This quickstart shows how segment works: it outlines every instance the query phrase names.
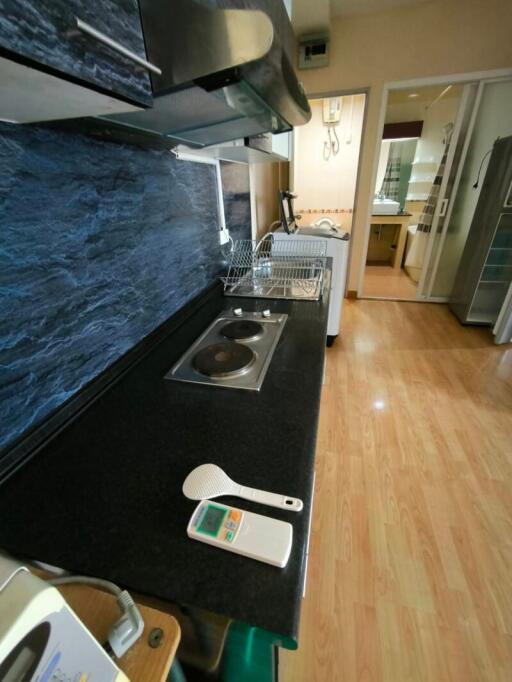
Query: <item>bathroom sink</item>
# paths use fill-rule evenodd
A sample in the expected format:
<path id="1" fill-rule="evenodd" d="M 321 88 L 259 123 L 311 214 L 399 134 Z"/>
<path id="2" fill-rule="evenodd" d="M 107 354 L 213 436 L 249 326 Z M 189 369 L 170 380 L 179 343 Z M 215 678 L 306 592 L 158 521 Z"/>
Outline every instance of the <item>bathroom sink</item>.
<path id="1" fill-rule="evenodd" d="M 398 214 L 400 210 L 400 206 L 399 202 L 389 199 L 376 199 L 373 203 L 373 214 L 395 215 Z"/>

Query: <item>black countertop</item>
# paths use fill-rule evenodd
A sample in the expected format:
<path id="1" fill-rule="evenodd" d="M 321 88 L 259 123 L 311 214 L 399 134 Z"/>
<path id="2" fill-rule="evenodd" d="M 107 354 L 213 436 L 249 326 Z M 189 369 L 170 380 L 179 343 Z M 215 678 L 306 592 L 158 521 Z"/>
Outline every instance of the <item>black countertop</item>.
<path id="1" fill-rule="evenodd" d="M 305 556 L 312 491 L 316 437 L 325 348 L 328 301 L 312 302 L 226 298 L 219 287 L 205 296 L 201 306 L 181 326 L 172 331 L 31 460 L 0 487 L 0 546 L 16 555 L 24 555 L 78 572 L 110 579 L 134 591 L 165 600 L 207 609 L 288 637 L 297 638 L 305 565 Z M 197 464 L 215 462 L 239 483 L 304 499 L 304 510 L 297 514 L 227 497 L 221 501 L 289 521 L 293 524 L 294 540 L 289 564 L 283 570 L 190 540 L 186 534 L 187 523 L 196 503 L 185 498 L 180 490 L 185 477 Z M 246 311 L 269 309 L 289 316 L 260 392 L 234 390 L 163 380 L 164 374 L 221 310 L 241 305 Z"/>

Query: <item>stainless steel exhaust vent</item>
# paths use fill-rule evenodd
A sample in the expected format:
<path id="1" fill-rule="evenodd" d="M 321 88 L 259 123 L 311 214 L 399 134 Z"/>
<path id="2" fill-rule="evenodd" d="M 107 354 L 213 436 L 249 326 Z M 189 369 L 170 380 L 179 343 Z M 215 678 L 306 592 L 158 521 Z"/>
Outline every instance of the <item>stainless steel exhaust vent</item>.
<path id="1" fill-rule="evenodd" d="M 189 145 L 199 147 L 267 132 L 280 133 L 308 121 L 311 115 L 307 99 L 298 82 L 291 64 L 294 47 L 293 31 L 281 0 L 140 0 L 140 4 L 149 60 L 160 67 L 162 74 L 151 74 L 155 99 L 153 108 L 145 111 L 111 116 L 112 120 L 154 133 L 162 134 Z M 251 9 L 241 8 L 249 4 Z"/>

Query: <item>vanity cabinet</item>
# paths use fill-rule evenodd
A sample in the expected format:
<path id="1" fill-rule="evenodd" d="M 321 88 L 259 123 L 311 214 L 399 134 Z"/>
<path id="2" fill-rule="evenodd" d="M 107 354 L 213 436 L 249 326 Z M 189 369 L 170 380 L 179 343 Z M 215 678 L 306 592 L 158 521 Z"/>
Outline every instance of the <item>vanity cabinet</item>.
<path id="1" fill-rule="evenodd" d="M 149 106 L 152 101 L 151 84 L 148 69 L 135 61 L 133 56 L 146 60 L 145 44 L 137 0 L 46 0 L 0 0 L 0 56 L 20 60 L 24 64 L 87 87 L 91 87 L 101 93 L 111 95 L 136 105 Z M 117 46 L 107 45 L 108 39 L 115 42 Z M 122 54 L 123 48 L 131 54 Z"/>

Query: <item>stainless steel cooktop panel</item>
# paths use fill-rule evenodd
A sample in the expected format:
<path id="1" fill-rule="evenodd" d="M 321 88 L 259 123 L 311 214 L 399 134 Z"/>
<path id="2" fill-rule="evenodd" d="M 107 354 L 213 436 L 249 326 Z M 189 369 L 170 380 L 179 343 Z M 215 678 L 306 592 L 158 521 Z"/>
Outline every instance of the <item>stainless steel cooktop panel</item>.
<path id="1" fill-rule="evenodd" d="M 165 379 L 174 380 L 220 387 L 236 388 L 250 390 L 260 390 L 274 351 L 277 345 L 288 316 L 284 314 L 268 314 L 264 317 L 262 313 L 244 312 L 240 315 L 236 315 L 231 311 L 226 311 L 217 317 L 198 338 L 166 375 Z M 231 376 L 221 377 L 211 377 L 201 373 L 194 367 L 194 358 L 199 351 L 211 345 L 231 341 L 220 332 L 227 323 L 244 320 L 253 320 L 261 324 L 263 328 L 263 333 L 257 337 L 245 340 L 241 339 L 236 341 L 248 347 L 254 352 L 255 359 L 245 372 Z"/>

